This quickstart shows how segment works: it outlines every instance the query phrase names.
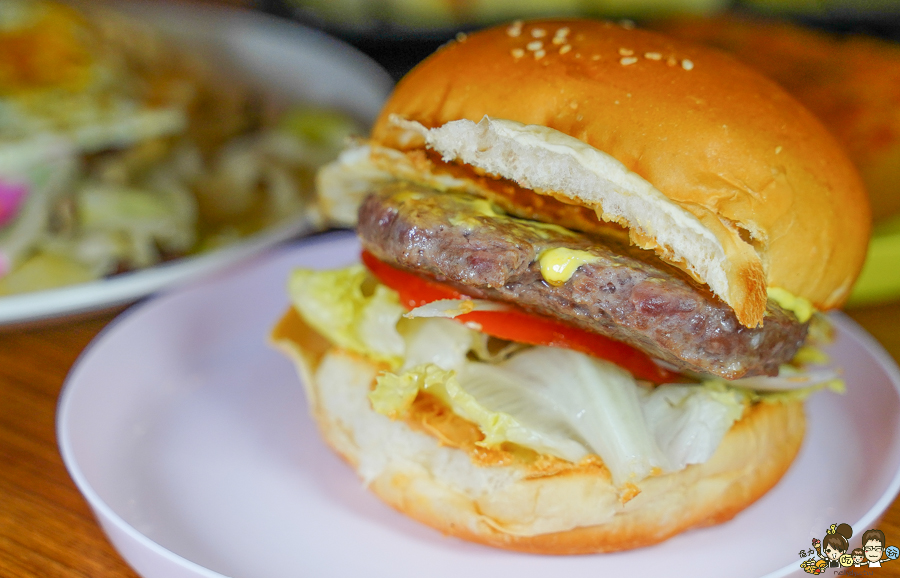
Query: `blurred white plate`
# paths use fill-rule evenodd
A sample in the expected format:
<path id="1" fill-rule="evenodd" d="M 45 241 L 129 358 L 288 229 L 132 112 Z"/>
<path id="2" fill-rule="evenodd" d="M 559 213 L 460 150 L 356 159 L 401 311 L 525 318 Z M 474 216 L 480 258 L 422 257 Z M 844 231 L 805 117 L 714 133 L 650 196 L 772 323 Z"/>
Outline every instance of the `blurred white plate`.
<path id="1" fill-rule="evenodd" d="M 222 60 L 222 65 L 235 70 L 250 83 L 268 92 L 298 101 L 326 104 L 345 110 L 360 120 L 371 124 L 377 115 L 392 86 L 392 81 L 385 71 L 366 56 L 341 41 L 299 25 L 257 13 L 217 7 L 156 1 L 152 2 L 113 2 L 111 6 L 130 13 L 180 39 Z M 24 294 L 0 297 L 0 325 L 14 324 L 115 306 L 204 275 L 259 252 L 280 242 L 311 230 L 309 223 L 301 218 L 286 226 L 268 230 L 222 249 L 89 283 Z"/>
<path id="2" fill-rule="evenodd" d="M 848 394 L 819 393 L 808 402 L 808 433 L 798 459 L 775 489 L 727 524 L 688 532 L 654 547 L 610 555 L 547 557 L 511 553 L 450 539 L 395 512 L 364 489 L 352 471 L 322 443 L 311 420 L 292 364 L 265 344 L 270 328 L 288 307 L 285 286 L 289 271 L 296 266 L 332 268 L 357 260 L 358 246 L 353 235 L 342 233 L 310 238 L 234 268 L 200 284 L 150 300 L 119 317 L 90 346 L 70 374 L 59 404 L 58 435 L 65 464 L 116 548 L 145 578 L 347 576 L 435 577 L 660 576 L 782 576 L 799 569 L 799 550 L 809 550 L 812 537 L 822 539 L 830 523 L 850 523 L 859 537 L 893 501 L 900 486 L 900 373 L 885 352 L 846 316 L 832 317 L 840 332 L 830 353 L 845 370 Z"/>

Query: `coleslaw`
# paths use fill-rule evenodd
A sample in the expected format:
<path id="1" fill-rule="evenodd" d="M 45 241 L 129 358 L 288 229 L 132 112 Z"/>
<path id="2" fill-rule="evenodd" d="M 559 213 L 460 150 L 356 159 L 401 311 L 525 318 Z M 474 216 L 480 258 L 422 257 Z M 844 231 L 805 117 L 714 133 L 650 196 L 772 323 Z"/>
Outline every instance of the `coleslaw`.
<path id="1" fill-rule="evenodd" d="M 34 291 L 92 280 L 216 248 L 310 212 L 314 214 L 313 181 L 317 167 L 336 157 L 346 137 L 362 130 L 346 113 L 295 103 L 281 103 L 222 73 L 219 66 L 137 22 L 100 7 L 79 9 L 49 1 L 7 0 L 0 4 L 0 295 Z"/>

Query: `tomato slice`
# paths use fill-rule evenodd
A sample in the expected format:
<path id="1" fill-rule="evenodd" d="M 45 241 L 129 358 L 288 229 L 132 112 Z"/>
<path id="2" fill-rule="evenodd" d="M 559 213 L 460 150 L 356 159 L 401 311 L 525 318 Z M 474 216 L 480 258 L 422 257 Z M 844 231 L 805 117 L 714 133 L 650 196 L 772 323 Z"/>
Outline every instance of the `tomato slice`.
<path id="1" fill-rule="evenodd" d="M 476 311 L 455 317 L 456 321 L 477 323 L 486 334 L 503 339 L 529 344 L 567 348 L 613 362 L 631 372 L 635 377 L 658 383 L 670 382 L 679 378 L 679 374 L 660 367 L 645 353 L 629 345 L 564 323 L 548 317 L 527 313 L 519 308 L 501 311 Z M 411 309 L 442 299 L 465 299 L 470 297 L 449 286 L 394 267 L 381 261 L 367 251 L 363 251 L 362 259 L 367 268 L 385 285 L 398 292 L 401 304 Z"/>

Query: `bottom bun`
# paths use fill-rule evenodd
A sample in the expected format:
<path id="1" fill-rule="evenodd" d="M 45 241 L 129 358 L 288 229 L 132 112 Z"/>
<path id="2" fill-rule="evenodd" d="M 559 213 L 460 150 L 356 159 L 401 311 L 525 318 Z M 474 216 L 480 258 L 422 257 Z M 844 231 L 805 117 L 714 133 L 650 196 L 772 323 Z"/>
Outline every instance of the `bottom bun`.
<path id="1" fill-rule="evenodd" d="M 477 465 L 466 451 L 445 445 L 436 437 L 401 420 L 392 420 L 372 410 L 367 397 L 380 368 L 364 358 L 333 348 L 327 340 L 306 325 L 292 309 L 274 328 L 271 341 L 296 362 L 308 396 L 311 411 L 327 443 L 355 468 L 366 484 L 384 501 L 399 511 L 449 535 L 495 547 L 540 554 L 582 554 L 630 549 L 657 543 L 685 530 L 720 523 L 732 518 L 774 486 L 791 464 L 801 444 L 806 425 L 801 402 L 753 404 L 727 434 L 710 460 L 674 473 L 648 477 L 624 493 L 613 485 L 605 467 L 576 467 L 540 471 L 517 462 L 494 465 Z"/>

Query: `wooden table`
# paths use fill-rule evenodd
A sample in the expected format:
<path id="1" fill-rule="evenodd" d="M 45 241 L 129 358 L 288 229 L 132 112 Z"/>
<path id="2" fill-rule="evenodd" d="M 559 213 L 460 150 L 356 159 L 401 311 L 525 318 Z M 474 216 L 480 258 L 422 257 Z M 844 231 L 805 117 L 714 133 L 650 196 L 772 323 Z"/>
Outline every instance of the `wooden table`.
<path id="1" fill-rule="evenodd" d="M 72 577 L 95 578 L 137 576 L 109 545 L 83 499 L 66 472 L 56 445 L 55 420 L 56 400 L 67 372 L 86 345 L 112 318 L 113 314 L 107 313 L 92 318 L 39 328 L 0 333 L 0 576 L 6 578 L 33 577 L 37 578 Z"/>
<path id="2" fill-rule="evenodd" d="M 85 319 L 23 330 L 0 332 L 0 578 L 47 577 L 119 578 L 137 576 L 110 546 L 92 516 L 91 512 L 66 472 L 57 448 L 54 421 L 57 396 L 67 372 L 88 343 L 114 316 L 110 312 Z M 888 305 L 850 312 L 852 316 L 876 337 L 896 359 L 900 359 L 900 305 Z M 893 504 L 881 526 L 891 543 L 900 543 L 900 504 L 899 500 Z M 872 571 L 884 576 L 900 576 L 900 562 Z"/>

